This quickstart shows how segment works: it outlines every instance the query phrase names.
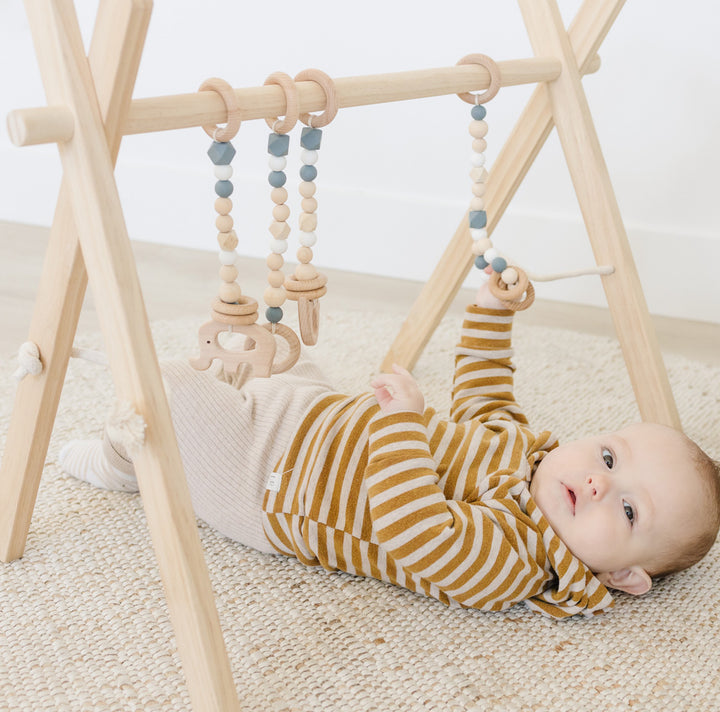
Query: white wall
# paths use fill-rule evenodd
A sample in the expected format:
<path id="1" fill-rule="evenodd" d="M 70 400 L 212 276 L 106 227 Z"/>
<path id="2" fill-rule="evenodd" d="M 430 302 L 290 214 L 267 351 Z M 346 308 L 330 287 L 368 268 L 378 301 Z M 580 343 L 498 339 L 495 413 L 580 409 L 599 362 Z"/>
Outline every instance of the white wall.
<path id="1" fill-rule="evenodd" d="M 601 49 L 601 72 L 585 79 L 585 86 L 652 313 L 720 322 L 720 216 L 718 194 L 720 154 L 720 51 L 715 3 L 710 0 L 674 0 L 629 0 Z M 507 0 L 425 2 L 365 0 L 361 3 L 314 1 L 237 2 L 229 0 L 156 0 L 135 97 L 192 92 L 209 76 L 221 76 L 236 86 L 258 86 L 274 70 L 295 74 L 305 67 L 319 67 L 334 77 L 453 65 L 464 54 L 481 51 L 500 60 L 533 55 L 518 7 Z M 343 110 L 325 131 L 318 167 L 319 228 L 315 262 L 319 265 L 421 280 L 427 278 L 469 201 L 467 105 L 451 97 Z M 212 167 L 205 154 L 209 140 L 200 128 L 125 138 L 116 172 L 130 234 L 134 238 L 215 250 Z M 559 144 L 553 134 L 495 233 L 495 246 L 535 272 L 587 266 L 593 262 Z M 49 225 L 61 176 L 55 146 L 15 148 L 0 131 L 0 219 Z M 236 140 L 234 215 L 243 253 L 264 256 L 271 207 L 267 183 L 265 122 L 246 122 Z M 0 112 L 45 103 L 28 27 L 20 0 L 0 0 Z M 488 159 L 492 162 L 530 93 L 530 87 L 505 88 L 489 105 Z M 592 304 L 606 303 L 596 277 L 538 286 L 540 297 Z M 84 37 L 90 36 L 98 0 L 76 0 Z M 559 3 L 567 22 L 575 14 L 579 0 Z M 291 195 L 296 182 L 297 143 L 289 168 Z"/>

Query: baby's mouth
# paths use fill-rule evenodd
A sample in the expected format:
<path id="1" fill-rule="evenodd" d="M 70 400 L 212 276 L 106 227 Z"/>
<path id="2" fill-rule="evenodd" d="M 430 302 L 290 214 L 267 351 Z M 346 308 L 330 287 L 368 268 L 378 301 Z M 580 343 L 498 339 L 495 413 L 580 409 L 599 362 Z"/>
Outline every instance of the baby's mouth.
<path id="1" fill-rule="evenodd" d="M 573 490 L 566 486 L 567 493 L 570 504 L 570 506 L 573 516 L 575 515 L 575 510 L 576 496 Z"/>

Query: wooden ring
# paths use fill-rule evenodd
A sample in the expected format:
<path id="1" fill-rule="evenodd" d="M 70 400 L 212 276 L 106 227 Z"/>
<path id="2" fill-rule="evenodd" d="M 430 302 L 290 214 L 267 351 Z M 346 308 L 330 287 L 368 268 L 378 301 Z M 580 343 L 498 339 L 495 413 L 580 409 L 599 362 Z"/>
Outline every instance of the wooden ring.
<path id="1" fill-rule="evenodd" d="M 277 363 L 273 360 L 270 373 L 275 374 L 283 372 L 294 366 L 300 356 L 301 348 L 300 341 L 296 333 L 289 326 L 279 323 L 266 323 L 259 326 L 266 329 L 274 336 L 279 336 L 285 339 L 289 347 L 289 353 L 285 359 Z M 249 350 L 253 348 L 255 343 L 253 337 L 247 337 L 245 344 L 245 349 Z"/>
<path id="2" fill-rule="evenodd" d="M 309 299 L 313 300 L 318 299 L 327 293 L 327 288 L 323 286 L 317 289 L 298 291 L 292 291 L 288 290 L 286 293 L 289 300 L 294 301 L 298 301 L 302 299 Z"/>
<path id="3" fill-rule="evenodd" d="M 213 300 L 212 309 L 217 312 L 228 315 L 248 315 L 257 312 L 258 304 L 256 300 L 250 297 L 245 296 L 241 296 L 237 303 L 230 303 L 224 302 L 217 297 Z"/>
<path id="4" fill-rule="evenodd" d="M 314 298 L 308 298 L 305 294 L 298 299 L 298 315 L 300 334 L 303 343 L 308 346 L 312 346 L 317 343 L 319 331 L 319 319 L 320 303 L 318 299 Z"/>
<path id="5" fill-rule="evenodd" d="M 521 301 L 505 301 L 504 303 L 509 310 L 516 311 L 521 311 L 526 309 L 533 304 L 535 296 L 534 288 L 531 282 L 528 282 L 525 299 Z"/>
<path id="6" fill-rule="evenodd" d="M 259 316 L 258 311 L 245 315 L 227 314 L 213 310 L 211 313 L 213 321 L 224 324 L 231 325 L 240 325 L 247 326 L 256 323 Z"/>
<path id="7" fill-rule="evenodd" d="M 338 111 L 336 91 L 334 82 L 331 77 L 324 72 L 318 69 L 306 69 L 295 75 L 295 81 L 312 81 L 320 85 L 325 94 L 326 100 L 325 111 L 319 115 L 313 115 L 309 113 L 300 113 L 300 120 L 307 125 L 316 128 L 321 128 L 329 124 L 335 117 Z"/>
<path id="8" fill-rule="evenodd" d="M 481 104 L 486 102 L 493 98 L 498 92 L 500 88 L 502 79 L 500 71 L 494 60 L 488 56 L 483 54 L 476 53 L 467 55 L 459 60 L 456 65 L 477 64 L 484 67 L 488 72 L 490 76 L 490 83 L 488 89 L 481 94 L 475 94 L 471 92 L 459 93 L 458 96 L 464 101 L 471 104 Z"/>
<path id="9" fill-rule="evenodd" d="M 234 89 L 225 81 L 219 78 L 209 78 L 202 83 L 198 91 L 207 91 L 211 90 L 219 93 L 224 102 L 227 114 L 227 120 L 225 128 L 221 128 L 216 125 L 203 125 L 202 128 L 214 141 L 221 142 L 228 142 L 236 135 L 241 124 L 240 109 Z"/>
<path id="10" fill-rule="evenodd" d="M 499 299 L 508 302 L 519 301 L 526 290 L 529 282 L 527 275 L 522 269 L 515 266 L 514 267 L 518 274 L 518 282 L 514 285 L 508 285 L 503 282 L 501 278 L 501 274 L 497 272 L 493 272 L 490 277 L 488 286 L 491 293 Z"/>
<path id="11" fill-rule="evenodd" d="M 264 85 L 275 84 L 279 85 L 284 93 L 286 102 L 285 117 L 282 121 L 277 117 L 265 118 L 267 124 L 275 133 L 282 134 L 288 133 L 295 125 L 298 119 L 299 113 L 299 106 L 296 85 L 290 76 L 283 72 L 274 72 L 265 79 Z"/>
<path id="12" fill-rule="evenodd" d="M 304 292 L 324 288 L 327 282 L 327 278 L 323 273 L 318 273 L 314 279 L 310 280 L 298 280 L 292 275 L 287 276 L 284 283 L 285 289 L 292 292 Z"/>

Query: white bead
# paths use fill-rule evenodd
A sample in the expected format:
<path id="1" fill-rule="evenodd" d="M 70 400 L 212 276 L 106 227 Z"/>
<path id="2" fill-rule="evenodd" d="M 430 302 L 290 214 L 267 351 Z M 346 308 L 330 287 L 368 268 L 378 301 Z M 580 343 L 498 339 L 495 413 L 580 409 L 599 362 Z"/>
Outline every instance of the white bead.
<path id="1" fill-rule="evenodd" d="M 270 155 L 268 159 L 268 163 L 269 167 L 272 171 L 281 171 L 285 170 L 287 163 L 287 158 L 284 156 L 278 156 Z"/>
<path id="2" fill-rule="evenodd" d="M 301 232 L 299 237 L 299 241 L 302 246 L 310 247 L 314 246 L 317 241 L 317 237 L 315 232 Z"/>
<path id="3" fill-rule="evenodd" d="M 471 163 L 473 167 L 481 167 L 485 165 L 486 158 L 484 153 L 473 152 L 471 155 Z"/>
<path id="4" fill-rule="evenodd" d="M 301 160 L 303 164 L 309 165 L 313 165 L 317 162 L 319 155 L 319 151 L 315 150 L 306 149 L 302 149 L 301 154 Z"/>
<path id="5" fill-rule="evenodd" d="M 218 165 L 214 166 L 214 173 L 215 177 L 219 180 L 229 180 L 233 174 L 233 170 L 231 165 L 227 164 L 228 165 Z"/>
<path id="6" fill-rule="evenodd" d="M 494 259 L 500 255 L 496 248 L 493 247 L 486 250 L 483 255 L 485 259 L 488 263 L 491 263 L 493 259 Z"/>
<path id="7" fill-rule="evenodd" d="M 219 260 L 221 264 L 226 265 L 234 265 L 237 259 L 238 255 L 235 250 L 221 250 L 219 253 Z"/>
<path id="8" fill-rule="evenodd" d="M 487 230 L 484 228 L 480 229 L 476 228 L 471 228 L 470 230 L 471 238 L 476 241 L 487 238 Z"/>
<path id="9" fill-rule="evenodd" d="M 282 254 L 287 251 L 288 247 L 288 241 L 283 239 L 272 239 L 270 242 L 270 248 L 273 253 L 278 254 Z"/>
<path id="10" fill-rule="evenodd" d="M 511 267 L 507 267 L 501 274 L 501 278 L 504 283 L 509 285 L 513 285 L 518 282 L 519 276 L 517 270 Z"/>

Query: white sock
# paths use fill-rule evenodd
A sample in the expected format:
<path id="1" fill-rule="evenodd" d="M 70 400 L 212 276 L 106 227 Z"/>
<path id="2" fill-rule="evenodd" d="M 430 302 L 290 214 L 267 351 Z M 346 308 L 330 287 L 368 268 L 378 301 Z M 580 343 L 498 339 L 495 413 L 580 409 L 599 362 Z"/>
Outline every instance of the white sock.
<path id="1" fill-rule="evenodd" d="M 81 480 L 103 489 L 127 492 L 138 492 L 138 487 L 132 463 L 122 457 L 99 438 L 94 440 L 73 440 L 67 443 L 61 450 L 59 456 L 59 464 L 63 471 Z"/>

